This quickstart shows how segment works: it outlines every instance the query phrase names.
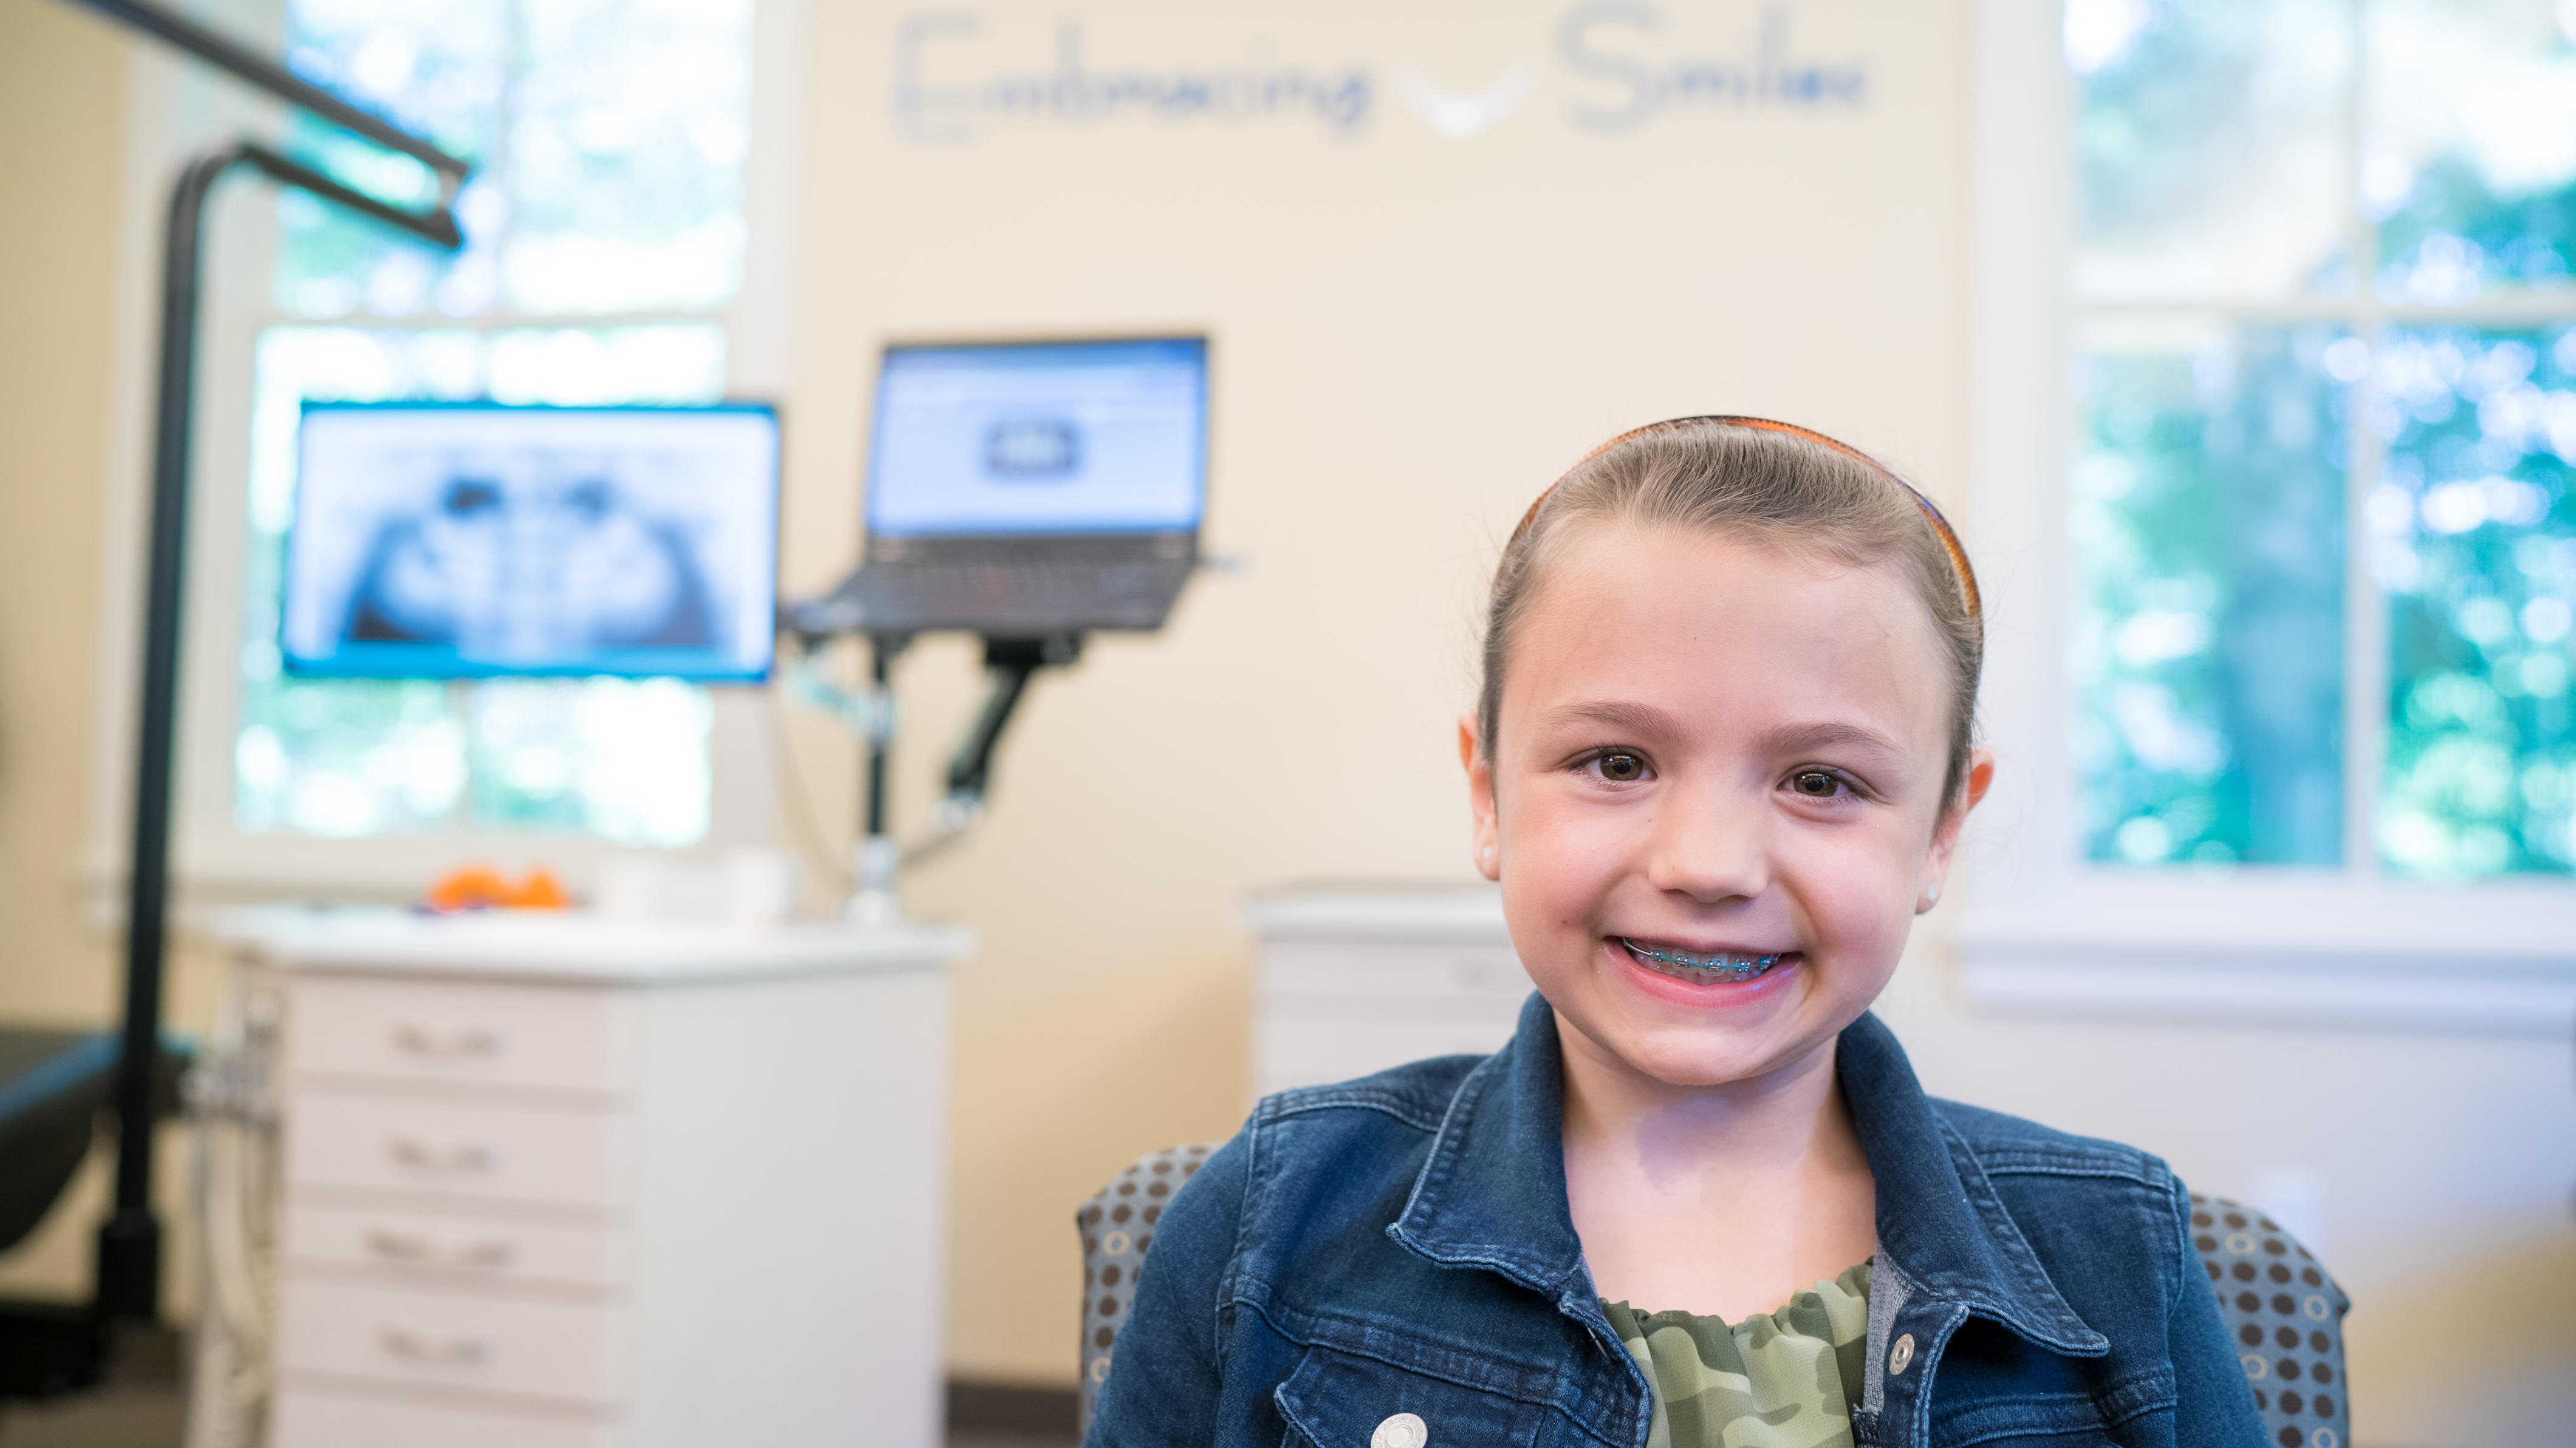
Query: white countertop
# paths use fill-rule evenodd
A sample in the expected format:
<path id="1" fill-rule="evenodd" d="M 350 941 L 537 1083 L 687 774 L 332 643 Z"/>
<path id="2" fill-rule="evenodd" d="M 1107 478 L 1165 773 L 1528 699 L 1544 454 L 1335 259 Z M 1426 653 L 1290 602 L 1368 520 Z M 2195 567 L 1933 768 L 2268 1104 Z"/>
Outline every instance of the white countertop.
<path id="1" fill-rule="evenodd" d="M 770 977 L 849 973 L 898 973 L 941 969 L 973 950 L 973 934 L 963 928 L 906 924 L 862 927 L 830 922 L 795 922 L 769 926 L 687 921 L 610 919 L 575 911 L 489 911 L 440 917 L 376 907 L 263 906 L 222 911 L 213 921 L 212 936 L 230 950 L 283 968 L 307 972 L 542 980 L 573 983 L 659 985 L 705 984 Z"/>

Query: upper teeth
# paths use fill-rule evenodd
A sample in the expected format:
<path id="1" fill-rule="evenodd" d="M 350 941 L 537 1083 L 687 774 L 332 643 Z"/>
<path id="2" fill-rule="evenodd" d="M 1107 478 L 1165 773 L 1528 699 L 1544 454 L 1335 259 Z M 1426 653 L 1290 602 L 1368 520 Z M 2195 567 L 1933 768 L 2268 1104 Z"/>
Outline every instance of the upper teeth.
<path id="1" fill-rule="evenodd" d="M 1748 977 L 1766 972 L 1782 958 L 1780 953 L 1757 955 L 1736 955 L 1725 953 L 1702 955 L 1670 948 L 1650 946 L 1631 940 L 1624 940 L 1626 947 L 1641 958 L 1654 962 L 1697 971 L 1710 971 Z"/>

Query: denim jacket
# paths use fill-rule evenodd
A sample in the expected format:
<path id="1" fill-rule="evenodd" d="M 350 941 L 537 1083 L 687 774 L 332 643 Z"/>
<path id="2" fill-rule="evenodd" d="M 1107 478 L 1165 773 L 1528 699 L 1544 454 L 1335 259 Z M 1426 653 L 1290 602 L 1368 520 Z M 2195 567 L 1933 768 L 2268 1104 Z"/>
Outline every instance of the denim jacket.
<path id="1" fill-rule="evenodd" d="M 1341 1084 L 1268 1097 L 1162 1212 L 1086 1443 L 1094 1448 L 1363 1448 L 1391 1415 L 1416 1414 L 1432 1448 L 1644 1448 L 1652 1421 L 1648 1380 L 1606 1324 L 1570 1218 L 1562 1157 L 1562 1081 L 1554 1013 L 1533 994 L 1512 1040 L 1494 1056 L 1436 1058 Z M 1856 1444 L 2251 1448 L 2266 1441 L 2249 1387 L 2192 1244 L 2186 1189 L 2157 1157 L 1924 1095 L 1894 1035 L 1866 1014 L 1840 1036 L 1836 1069 L 1876 1182 L 1879 1247 L 1871 1280 L 1866 1381 L 1851 1412 Z"/>

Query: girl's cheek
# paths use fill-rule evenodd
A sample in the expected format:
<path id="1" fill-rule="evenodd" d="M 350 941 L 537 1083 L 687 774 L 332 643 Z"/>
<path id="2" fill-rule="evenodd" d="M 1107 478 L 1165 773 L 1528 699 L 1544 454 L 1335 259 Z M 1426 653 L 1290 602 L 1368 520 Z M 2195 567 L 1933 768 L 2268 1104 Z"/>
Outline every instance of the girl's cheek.
<path id="1" fill-rule="evenodd" d="M 1806 902 L 1811 926 L 1829 953 L 1865 960 L 1899 953 L 1908 935 L 1919 859 L 1894 846 L 1900 843 L 1891 837 L 1888 848 L 1874 849 L 1858 857 L 1842 851 L 1800 861 L 1794 868 L 1810 888 Z"/>
<path id="2" fill-rule="evenodd" d="M 1531 941 L 1543 936 L 1554 944 L 1547 956 L 1588 954 L 1591 930 L 1602 902 L 1619 876 L 1624 851 L 1615 835 L 1604 832 L 1601 822 L 1545 799 L 1524 796 L 1524 807 L 1509 815 L 1503 845 L 1502 891 L 1516 937 Z"/>
<path id="3" fill-rule="evenodd" d="M 1616 819 L 1603 819 L 1597 811 L 1587 811 L 1565 797 L 1561 783 L 1551 778 L 1523 790 L 1515 808 L 1505 813 L 1506 856 L 1517 853 L 1523 861 L 1564 876 L 1582 876 L 1613 867 L 1620 849 Z"/>

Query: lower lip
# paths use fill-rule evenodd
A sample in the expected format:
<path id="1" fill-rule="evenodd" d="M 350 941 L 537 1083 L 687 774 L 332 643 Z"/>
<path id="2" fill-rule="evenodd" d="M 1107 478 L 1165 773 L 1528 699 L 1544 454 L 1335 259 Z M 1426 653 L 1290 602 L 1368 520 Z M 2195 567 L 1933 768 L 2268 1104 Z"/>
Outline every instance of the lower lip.
<path id="1" fill-rule="evenodd" d="M 1762 1004 L 1782 993 L 1803 970 L 1804 956 L 1797 952 L 1784 953 L 1771 969 L 1750 980 L 1697 984 L 1658 972 L 1641 963 L 1617 939 L 1604 939 L 1602 946 L 1633 987 L 1660 1002 L 1697 1010 L 1741 1009 Z"/>

